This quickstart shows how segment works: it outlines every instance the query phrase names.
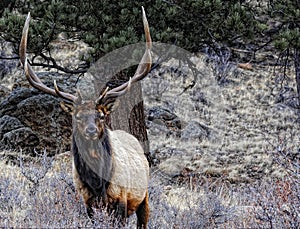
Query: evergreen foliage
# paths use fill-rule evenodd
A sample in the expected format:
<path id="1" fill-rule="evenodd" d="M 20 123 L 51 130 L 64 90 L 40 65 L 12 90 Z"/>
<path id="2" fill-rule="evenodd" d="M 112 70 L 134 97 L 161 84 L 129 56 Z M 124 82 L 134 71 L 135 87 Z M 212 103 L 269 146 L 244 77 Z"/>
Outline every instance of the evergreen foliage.
<path id="1" fill-rule="evenodd" d="M 271 19 L 277 22 L 276 28 L 277 32 L 274 38 L 274 44 L 276 48 L 282 51 L 288 48 L 295 48 L 300 49 L 300 2 L 292 0 L 277 0 L 275 1 L 269 1 L 271 2 L 270 6 L 269 13 Z"/>
<path id="2" fill-rule="evenodd" d="M 285 1 L 281 0 L 277 0 L 275 1 L 270 1 L 270 15 L 274 20 L 278 22 L 277 31 L 275 38 L 275 47 L 281 51 L 281 55 L 285 62 L 285 70 L 288 63 L 289 57 L 293 55 L 293 60 L 295 71 L 295 76 L 297 88 L 298 98 L 298 106 L 300 106 L 300 1 L 288 0 Z"/>
<path id="3" fill-rule="evenodd" d="M 15 0 L 2 13 L 0 21 L 0 36 L 7 41 L 14 43 L 16 51 L 21 37 L 21 32 L 26 14 L 30 11 L 33 19 L 30 25 L 29 51 L 37 55 L 51 52 L 50 42 L 55 39 L 60 33 L 64 33 L 69 39 L 81 39 L 94 49 L 85 61 L 89 63 L 95 61 L 106 53 L 126 45 L 144 41 L 143 34 L 143 26 L 141 20 L 141 6 L 145 7 L 152 35 L 154 41 L 173 44 L 191 51 L 198 51 L 205 44 L 213 47 L 220 43 L 230 46 L 249 40 L 258 32 L 259 27 L 254 17 L 253 7 L 245 1 L 197 0 L 188 0 L 184 1 L 176 0 L 144 0 L 140 1 L 94 0 L 85 1 L 57 0 L 45 0 L 41 1 L 31 0 Z"/>

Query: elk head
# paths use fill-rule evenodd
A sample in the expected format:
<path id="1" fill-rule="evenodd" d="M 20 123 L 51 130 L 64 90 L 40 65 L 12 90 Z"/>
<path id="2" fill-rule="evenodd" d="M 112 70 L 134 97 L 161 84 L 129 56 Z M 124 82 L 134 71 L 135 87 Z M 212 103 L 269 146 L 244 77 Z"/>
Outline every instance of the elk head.
<path id="1" fill-rule="evenodd" d="M 105 125 L 105 120 L 109 113 L 113 111 L 113 108 L 117 98 L 127 92 L 132 84 L 144 78 L 151 69 L 151 51 L 152 43 L 148 24 L 144 8 L 142 7 L 144 29 L 146 40 L 146 48 L 143 56 L 133 77 L 129 79 L 129 81 L 119 86 L 112 89 L 106 88 L 96 100 L 84 100 L 79 92 L 77 96 L 60 91 L 55 81 L 54 82 L 54 88 L 50 88 L 43 83 L 38 77 L 27 60 L 26 54 L 30 14 L 28 14 L 23 30 L 22 37 L 19 50 L 20 60 L 24 68 L 27 79 L 32 86 L 37 89 L 51 95 L 60 97 L 66 101 L 65 105 L 63 105 L 64 110 L 71 112 L 73 115 L 73 124 L 75 125 L 75 129 L 81 134 L 81 136 L 88 140 L 94 140 L 99 139 L 103 136 Z"/>

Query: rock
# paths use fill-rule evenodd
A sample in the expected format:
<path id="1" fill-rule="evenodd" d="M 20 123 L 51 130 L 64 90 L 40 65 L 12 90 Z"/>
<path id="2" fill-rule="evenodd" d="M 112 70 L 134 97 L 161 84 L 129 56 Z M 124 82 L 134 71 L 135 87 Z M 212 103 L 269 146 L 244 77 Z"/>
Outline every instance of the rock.
<path id="1" fill-rule="evenodd" d="M 30 128 L 26 127 L 22 127 L 22 128 L 17 129 L 9 131 L 9 132 L 4 134 L 0 142 L 0 149 L 16 149 L 20 150 L 21 149 L 26 151 L 30 148 L 34 148 L 38 146 L 39 142 L 39 138 L 36 135 Z"/>
<path id="2" fill-rule="evenodd" d="M 161 148 L 156 150 L 152 152 L 152 157 L 159 161 L 161 161 L 165 160 L 174 156 L 180 156 L 187 155 L 188 153 L 187 151 L 183 149 L 179 149 L 170 147 L 163 147 Z"/>
<path id="3" fill-rule="evenodd" d="M 209 105 L 209 103 L 204 93 L 198 90 L 194 90 L 190 92 L 191 100 L 195 102 L 197 103 L 195 104 L 201 103 L 205 105 Z"/>
<path id="4" fill-rule="evenodd" d="M 0 85 L 0 104 L 9 93 L 9 89 L 5 87 L 2 85 Z"/>
<path id="5" fill-rule="evenodd" d="M 24 88 L 17 88 L 0 103 L 0 125 L 1 129 L 0 134 L 0 149 L 18 150 L 22 147 L 22 152 L 27 153 L 32 153 L 36 150 L 37 152 L 46 150 L 48 155 L 52 155 L 58 152 L 70 150 L 70 139 L 72 128 L 71 116 L 63 111 L 60 106 L 60 99 L 53 96 L 41 93 L 34 89 Z"/>
<path id="6" fill-rule="evenodd" d="M 150 109 L 149 109 L 147 118 L 149 119 L 147 120 L 153 121 L 157 119 L 163 120 L 164 121 L 168 121 L 176 119 L 177 117 L 176 115 L 167 109 L 159 107 L 154 107 Z"/>
<path id="7" fill-rule="evenodd" d="M 148 128 L 151 129 L 152 133 L 161 134 L 161 133 L 165 133 L 166 137 L 168 137 L 172 135 L 175 136 L 180 137 L 180 130 L 182 125 L 180 119 L 173 113 L 169 110 L 165 108 L 159 107 L 153 107 L 147 111 L 147 119 L 146 123 Z"/>
<path id="8" fill-rule="evenodd" d="M 13 149 L 17 150 L 18 149 L 24 151 L 24 152 L 29 151 L 38 145 L 39 141 L 39 139 L 36 135 L 29 127 L 25 127 L 21 122 L 20 120 L 14 117 L 8 115 L 4 115 L 4 116 L 0 118 L 0 150 L 9 150 Z"/>
<path id="9" fill-rule="evenodd" d="M 4 116 L 0 118 L 0 139 L 2 139 L 4 134 L 5 134 L 12 130 L 18 129 L 24 127 L 24 126 L 17 118 L 9 116 L 10 115 L 4 115 Z"/>
<path id="10" fill-rule="evenodd" d="M 195 121 L 191 121 L 182 131 L 181 135 L 181 139 L 185 140 L 192 139 L 198 139 L 200 140 L 204 138 L 208 138 L 210 133 L 208 127 Z"/>

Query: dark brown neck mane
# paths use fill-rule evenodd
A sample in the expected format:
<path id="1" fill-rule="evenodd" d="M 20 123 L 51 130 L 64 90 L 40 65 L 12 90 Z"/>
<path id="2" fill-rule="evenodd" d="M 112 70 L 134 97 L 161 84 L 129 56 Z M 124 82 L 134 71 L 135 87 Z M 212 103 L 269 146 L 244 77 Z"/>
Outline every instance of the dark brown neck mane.
<path id="1" fill-rule="evenodd" d="M 108 187 L 109 186 L 113 168 L 112 163 L 112 151 L 110 142 L 107 134 L 107 130 L 105 129 L 104 135 L 101 140 L 87 140 L 76 131 L 74 131 L 72 139 L 72 151 L 73 153 L 75 166 L 81 178 L 84 183 L 89 189 L 93 194 L 97 195 L 103 200 L 107 199 L 106 198 L 105 194 Z M 101 195 L 99 196 L 99 192 Z"/>

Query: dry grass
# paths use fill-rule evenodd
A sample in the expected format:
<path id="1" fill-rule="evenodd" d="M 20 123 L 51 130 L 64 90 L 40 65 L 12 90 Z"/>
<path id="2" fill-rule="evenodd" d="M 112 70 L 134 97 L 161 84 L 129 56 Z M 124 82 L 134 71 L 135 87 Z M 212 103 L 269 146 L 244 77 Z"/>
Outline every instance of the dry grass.
<path id="1" fill-rule="evenodd" d="M 273 75 L 273 69 L 256 67 L 251 71 L 239 69 L 234 66 L 230 67 L 231 71 L 221 76 L 224 80 L 221 85 L 216 81 L 212 69 L 205 65 L 204 57 L 200 56 L 193 59 L 201 73 L 197 78 L 195 86 L 185 91 L 194 79 L 188 70 L 165 66 L 152 72 L 152 76 L 143 81 L 146 109 L 156 106 L 166 107 L 177 115 L 185 129 L 192 120 L 209 127 L 209 135 L 203 138 L 185 139 L 173 135 L 169 136 L 155 124 L 148 130 L 151 149 L 160 160 L 156 166 L 152 168 L 149 188 L 150 194 L 151 214 L 149 228 L 300 228 L 300 220 L 299 147 L 299 125 L 295 109 L 290 105 L 293 101 L 294 80 L 290 79 L 278 82 L 280 74 Z M 0 156 L 0 227 L 28 227 L 61 228 L 88 227 L 117 228 L 116 222 L 103 209 L 97 212 L 98 221 L 93 225 L 86 216 L 85 209 L 82 201 L 76 193 L 72 182 L 70 158 L 67 154 L 53 158 L 48 158 L 42 155 L 29 159 L 18 153 L 2 152 L 2 155 L 15 154 L 13 158 L 18 158 L 16 165 L 7 162 L 7 156 Z M 131 217 L 126 227 L 131 228 L 135 227 L 135 217 Z M 196 93 L 201 93 L 202 100 L 195 100 Z"/>
<path id="2" fill-rule="evenodd" d="M 194 184 L 184 183 L 180 185 L 166 177 L 161 176 L 161 171 L 153 170 L 149 189 L 150 193 L 151 213 L 149 228 L 276 228 L 300 228 L 299 192 L 300 188 L 299 179 L 294 173 L 282 179 L 273 180 L 268 178 L 249 184 L 231 184 L 222 178 L 216 179 L 197 179 Z M 77 196 L 72 183 L 70 169 L 70 159 L 68 155 L 51 160 L 43 155 L 39 155 L 34 162 L 22 162 L 20 166 L 6 164 L 2 161 L 0 165 L 2 169 L 0 175 L 0 227 L 35 227 L 48 228 L 52 227 L 59 228 L 82 227 L 119 228 L 112 216 L 107 215 L 104 208 L 96 212 L 97 220 L 94 225 L 87 218 L 82 200 Z M 135 217 L 131 217 L 124 228 L 135 228 Z M 286 159 L 283 163 L 289 163 Z"/>
<path id="3" fill-rule="evenodd" d="M 209 131 L 209 137 L 185 139 L 166 135 L 164 132 L 149 128 L 150 147 L 159 157 L 161 152 L 168 148 L 174 148 L 185 153 L 170 156 L 159 165 L 162 170 L 169 174 L 180 173 L 182 169 L 186 168 L 200 174 L 210 174 L 214 176 L 220 176 L 227 175 L 231 181 L 242 182 L 254 181 L 265 176 L 277 178 L 284 175 L 283 170 L 279 170 L 269 153 L 275 150 L 282 141 L 292 149 L 295 153 L 300 142 L 300 131 L 298 121 L 297 110 L 292 105 L 296 103 L 295 94 L 296 89 L 292 73 L 283 82 L 279 82 L 280 72 L 278 68 L 274 74 L 273 68 L 254 66 L 252 71 L 241 69 L 232 63 L 226 63 L 232 65 L 224 83 L 219 84 L 214 77 L 213 72 L 203 61 L 204 56 L 193 59 L 201 74 L 197 78 L 195 86 L 182 93 L 186 85 L 193 80 L 192 73 L 186 74 L 176 68 L 176 62 L 172 67 L 166 66 L 152 73 L 150 77 L 143 80 L 146 108 L 157 106 L 166 107 L 178 116 L 184 129 L 190 122 L 195 121 L 207 127 Z M 196 93 L 201 94 L 205 102 L 193 99 Z"/>

